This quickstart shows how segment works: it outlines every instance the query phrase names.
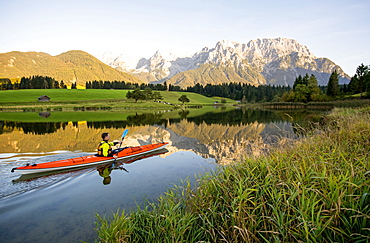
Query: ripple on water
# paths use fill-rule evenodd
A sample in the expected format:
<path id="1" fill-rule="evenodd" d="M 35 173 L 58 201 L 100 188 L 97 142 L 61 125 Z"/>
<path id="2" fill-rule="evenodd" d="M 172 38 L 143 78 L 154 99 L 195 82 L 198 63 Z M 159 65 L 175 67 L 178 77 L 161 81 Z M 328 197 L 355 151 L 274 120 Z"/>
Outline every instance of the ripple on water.
<path id="1" fill-rule="evenodd" d="M 24 181 L 20 181 L 19 179 L 21 175 L 18 173 L 11 173 L 11 169 L 15 167 L 23 166 L 28 163 L 32 164 L 35 163 L 42 163 L 51 161 L 71 158 L 75 157 L 84 156 L 92 153 L 79 153 L 68 151 L 52 151 L 54 152 L 42 153 L 9 153 L 1 154 L 0 163 L 0 199 L 11 196 L 21 193 L 51 185 L 52 185 L 60 181 L 86 172 L 86 170 L 83 170 L 67 172 Z"/>

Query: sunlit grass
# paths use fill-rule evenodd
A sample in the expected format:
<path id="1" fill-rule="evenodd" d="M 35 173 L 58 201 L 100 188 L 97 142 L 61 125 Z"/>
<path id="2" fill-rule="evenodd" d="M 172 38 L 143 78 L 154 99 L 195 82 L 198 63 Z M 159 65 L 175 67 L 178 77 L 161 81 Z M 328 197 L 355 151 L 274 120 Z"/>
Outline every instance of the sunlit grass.
<path id="1" fill-rule="evenodd" d="M 12 103 L 16 103 L 12 105 L 38 105 L 49 106 L 59 102 L 67 103 L 68 102 L 73 102 L 97 103 L 105 100 L 106 105 L 120 105 L 124 106 L 125 102 L 130 104 L 130 106 L 134 105 L 137 106 L 150 103 L 155 103 L 152 101 L 143 101 L 133 102 L 133 100 L 128 100 L 126 97 L 128 90 L 115 90 L 93 89 L 26 89 L 22 90 L 4 90 L 0 91 L 0 105 L 9 105 Z M 213 104 L 216 100 L 220 103 L 222 98 L 218 97 L 212 98 L 203 96 L 199 94 L 187 92 L 164 91 L 160 91 L 163 98 L 163 101 L 174 104 L 181 104 L 181 102 L 177 99 L 184 94 L 189 98 L 190 102 L 185 104 L 195 105 L 193 104 Z M 39 103 L 37 98 L 43 95 L 46 95 L 51 98 L 50 102 Z M 225 99 L 229 102 L 235 102 L 229 99 Z M 113 104 L 108 103 L 114 101 L 117 103 Z"/>
<path id="2" fill-rule="evenodd" d="M 267 156 L 256 158 L 249 158 L 242 162 L 223 167 L 218 171 L 204 176 L 193 186 L 188 182 L 171 190 L 159 199 L 158 203 L 150 203 L 146 206 L 128 214 L 117 212 L 112 220 L 104 219 L 98 216 L 98 234 L 100 242 L 157 242 L 158 238 L 162 242 L 370 242 L 370 108 L 357 109 L 336 109 L 328 118 L 324 127 L 315 131 L 313 135 L 299 141 L 288 147 L 278 149 Z"/>

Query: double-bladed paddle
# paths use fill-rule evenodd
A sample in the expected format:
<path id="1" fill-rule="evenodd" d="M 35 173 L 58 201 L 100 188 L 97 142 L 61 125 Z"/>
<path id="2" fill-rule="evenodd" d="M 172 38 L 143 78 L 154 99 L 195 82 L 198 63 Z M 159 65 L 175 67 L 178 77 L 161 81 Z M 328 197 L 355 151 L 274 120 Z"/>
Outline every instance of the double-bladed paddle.
<path id="1" fill-rule="evenodd" d="M 124 149 L 120 149 L 122 145 L 122 143 L 124 139 L 124 138 L 128 133 L 128 129 L 125 129 L 123 133 L 122 133 L 120 146 L 119 147 L 118 151 L 122 151 Z M 113 164 L 115 163 L 117 158 L 115 157 Z M 117 153 L 118 155 L 118 152 Z"/>
<path id="2" fill-rule="evenodd" d="M 129 130 L 127 129 L 126 128 L 122 134 L 121 139 L 121 141 L 120 148 L 121 146 L 125 136 L 127 135 Z"/>

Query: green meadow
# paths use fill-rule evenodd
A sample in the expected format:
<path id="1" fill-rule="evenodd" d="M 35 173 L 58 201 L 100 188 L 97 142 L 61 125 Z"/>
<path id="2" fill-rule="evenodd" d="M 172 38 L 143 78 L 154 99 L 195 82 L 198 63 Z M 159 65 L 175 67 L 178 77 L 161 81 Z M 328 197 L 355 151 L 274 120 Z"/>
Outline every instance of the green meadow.
<path id="1" fill-rule="evenodd" d="M 80 104 L 85 103 L 94 104 L 92 103 L 107 102 L 105 103 L 116 102 L 137 103 L 132 100 L 128 100 L 126 97 L 128 90 L 114 90 L 92 89 L 31 89 L 29 90 L 4 90 L 0 91 L 0 106 L 9 105 L 15 106 L 16 105 L 24 105 L 22 106 L 33 105 L 48 106 L 55 105 L 59 103 L 76 103 Z M 190 102 L 185 104 L 193 105 L 204 104 L 212 104 L 216 101 L 221 102 L 221 97 L 206 97 L 195 93 L 168 91 L 159 91 L 163 97 L 162 101 L 174 104 L 182 104 L 178 99 L 181 95 L 185 95 L 189 98 Z M 46 95 L 51 98 L 49 102 L 38 102 L 38 97 L 43 95 Z M 138 100 L 137 104 L 148 103 L 155 103 L 152 101 L 142 101 Z M 236 102 L 229 99 L 226 100 L 229 102 Z"/>

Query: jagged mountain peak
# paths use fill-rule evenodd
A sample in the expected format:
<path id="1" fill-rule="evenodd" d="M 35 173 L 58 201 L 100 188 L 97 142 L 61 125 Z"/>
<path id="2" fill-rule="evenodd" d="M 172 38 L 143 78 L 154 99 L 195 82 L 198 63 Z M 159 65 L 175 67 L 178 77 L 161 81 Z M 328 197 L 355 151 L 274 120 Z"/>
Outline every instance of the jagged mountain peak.
<path id="1" fill-rule="evenodd" d="M 264 38 L 252 40 L 246 43 L 228 40 L 219 40 L 213 48 L 205 47 L 201 50 L 188 57 L 178 57 L 170 52 L 159 50 L 149 59 L 142 58 L 137 65 L 134 75 L 148 82 L 167 82 L 184 87 L 198 83 L 203 85 L 220 83 L 239 82 L 255 85 L 267 84 L 276 85 L 292 85 L 295 79 L 298 75 L 313 74 L 316 76 L 320 85 L 325 85 L 331 73 L 336 69 L 343 78 L 342 83 L 348 82 L 349 78 L 338 65 L 326 58 L 318 58 L 304 45 L 293 39 L 279 37 L 274 39 L 268 38 Z"/>
<path id="2" fill-rule="evenodd" d="M 156 53 L 148 60 L 156 60 L 161 59 L 167 61 L 172 61 L 177 59 L 178 57 L 170 52 L 165 50 L 157 50 Z"/>
<path id="3" fill-rule="evenodd" d="M 309 51 L 308 47 L 301 44 L 296 40 L 292 39 L 283 38 L 279 37 L 280 38 L 270 39 L 265 38 L 263 39 L 258 39 L 249 41 L 247 45 L 248 49 L 252 52 L 259 52 L 263 56 L 267 57 L 268 56 L 272 56 L 279 57 L 283 56 L 288 55 L 294 52 L 300 53 L 303 55 L 308 56 L 312 58 L 317 58 Z M 270 55 L 269 52 L 274 52 Z"/>
<path id="4" fill-rule="evenodd" d="M 218 46 L 219 47 L 229 47 L 234 48 L 239 45 L 242 44 L 236 41 L 226 40 L 222 40 L 216 43 L 216 50 Z"/>
<path id="5" fill-rule="evenodd" d="M 247 43 L 243 43 L 235 41 L 223 40 L 218 42 L 213 50 L 214 51 L 226 53 L 237 54 L 243 58 L 247 58 L 250 60 L 254 58 L 259 58 L 266 59 L 266 61 L 272 61 L 290 54 L 295 52 L 302 56 L 306 56 L 312 58 L 316 58 L 309 50 L 307 47 L 301 44 L 297 41 L 293 39 L 283 38 L 279 37 L 274 39 L 266 38 L 252 40 Z"/>

